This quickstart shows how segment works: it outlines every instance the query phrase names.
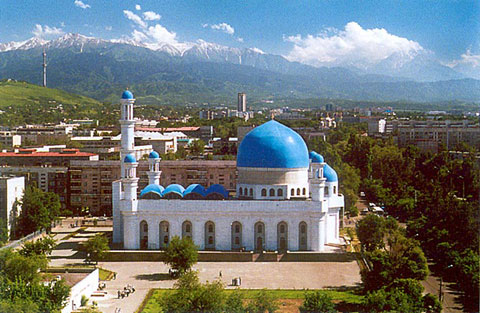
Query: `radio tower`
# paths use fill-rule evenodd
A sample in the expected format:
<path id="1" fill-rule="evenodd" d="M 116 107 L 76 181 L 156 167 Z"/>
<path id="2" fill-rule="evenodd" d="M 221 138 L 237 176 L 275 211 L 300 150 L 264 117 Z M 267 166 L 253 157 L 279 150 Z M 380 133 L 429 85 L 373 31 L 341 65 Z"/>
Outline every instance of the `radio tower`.
<path id="1" fill-rule="evenodd" d="M 46 61 L 46 52 L 44 47 L 43 52 L 43 87 L 46 87 L 47 85 L 47 77 L 46 70 L 47 66 Z"/>

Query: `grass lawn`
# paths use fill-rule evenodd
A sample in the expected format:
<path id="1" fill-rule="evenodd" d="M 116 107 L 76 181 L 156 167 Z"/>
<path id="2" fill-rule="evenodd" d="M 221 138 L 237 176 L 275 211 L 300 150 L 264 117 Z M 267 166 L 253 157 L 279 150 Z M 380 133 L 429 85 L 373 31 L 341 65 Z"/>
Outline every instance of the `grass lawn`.
<path id="1" fill-rule="evenodd" d="M 173 289 L 151 289 L 137 312 L 140 313 L 157 313 L 162 312 L 159 303 L 160 299 L 166 294 L 173 292 Z M 341 303 L 348 306 L 357 306 L 361 304 L 363 300 L 363 296 L 356 293 L 356 290 L 340 291 L 342 290 L 321 290 L 321 292 L 329 295 L 335 303 Z M 303 299 L 305 294 L 306 290 L 284 290 L 279 289 L 275 290 L 266 290 L 276 298 L 280 300 L 293 299 Z M 246 289 L 240 289 L 236 290 L 230 289 L 225 290 L 227 295 L 235 291 L 242 293 L 245 299 L 251 299 L 260 290 Z"/>
<path id="2" fill-rule="evenodd" d="M 113 278 L 114 272 L 107 270 L 103 268 L 99 268 L 99 280 L 105 281 L 110 280 Z"/>

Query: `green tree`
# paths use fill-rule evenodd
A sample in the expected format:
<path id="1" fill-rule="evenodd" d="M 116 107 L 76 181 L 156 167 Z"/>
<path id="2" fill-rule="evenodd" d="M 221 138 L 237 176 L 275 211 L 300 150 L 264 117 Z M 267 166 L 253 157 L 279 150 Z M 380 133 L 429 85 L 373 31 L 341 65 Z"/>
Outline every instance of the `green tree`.
<path id="1" fill-rule="evenodd" d="M 8 227 L 7 229 L 6 220 L 4 219 L 0 219 L 0 247 L 4 245 L 8 242 L 9 238 Z"/>
<path id="2" fill-rule="evenodd" d="M 108 240 L 105 236 L 101 234 L 97 234 L 86 242 L 85 245 L 85 250 L 87 254 L 87 260 L 88 262 L 93 261 L 97 262 L 96 263 L 104 257 L 106 253 L 109 249 Z"/>
<path id="3" fill-rule="evenodd" d="M 199 139 L 200 140 L 194 140 L 189 146 L 191 155 L 203 155 L 205 146 L 205 142 L 203 140 Z"/>
<path id="4" fill-rule="evenodd" d="M 365 309 L 369 312 L 406 312 L 419 313 L 424 311 L 423 303 L 424 304 L 422 295 L 423 289 L 422 285 L 417 280 L 411 279 L 397 279 L 393 283 L 378 290 L 368 293 L 364 301 Z"/>
<path id="5" fill-rule="evenodd" d="M 50 255 L 57 244 L 56 240 L 49 236 L 32 241 L 28 241 L 24 243 L 21 250 L 19 250 L 19 253 L 24 256 L 45 255 Z"/>
<path id="6" fill-rule="evenodd" d="M 332 298 L 326 294 L 319 291 L 313 292 L 305 292 L 305 298 L 303 304 L 299 307 L 300 313 L 331 313 L 336 312 L 334 303 L 332 302 Z"/>
<path id="7" fill-rule="evenodd" d="M 254 297 L 248 304 L 246 309 L 248 313 L 272 313 L 278 311 L 278 304 L 277 300 L 273 295 L 273 294 L 268 292 L 267 290 L 263 289 L 256 293 Z"/>
<path id="8" fill-rule="evenodd" d="M 198 256 L 198 248 L 193 242 L 190 238 L 184 238 L 180 239 L 178 236 L 174 236 L 168 246 L 165 250 L 164 255 L 165 258 L 164 263 L 168 265 L 173 269 L 178 270 L 182 274 L 183 274 L 190 270 L 193 265 L 197 262 Z"/>
<path id="9" fill-rule="evenodd" d="M 367 251 L 373 251 L 376 249 L 384 247 L 384 236 L 385 232 L 384 227 L 384 220 L 383 218 L 373 214 L 369 214 L 358 222 L 356 228 L 357 236 L 361 243 L 363 249 Z"/>
<path id="10" fill-rule="evenodd" d="M 194 271 L 189 271 L 180 277 L 174 287 L 176 291 L 164 297 L 161 301 L 161 306 L 164 312 L 168 313 L 169 312 L 183 313 L 192 312 L 209 312 L 218 313 L 223 312 L 225 300 L 224 287 L 218 280 L 211 283 L 200 284 L 198 277 L 198 273 Z"/>
<path id="11" fill-rule="evenodd" d="M 37 283 L 40 279 L 39 271 L 45 269 L 48 264 L 48 260 L 45 255 L 40 255 L 24 256 L 10 249 L 0 251 L 0 272 L 2 276 L 12 281 L 19 279 L 28 283 Z"/>
<path id="12" fill-rule="evenodd" d="M 38 230 L 45 229 L 49 231 L 51 227 L 51 223 L 57 219 L 60 213 L 61 204 L 58 195 L 51 192 L 44 192 L 40 189 L 32 186 L 27 186 L 22 197 L 22 211 L 20 215 L 17 229 L 20 235 L 26 235 Z"/>
<path id="13" fill-rule="evenodd" d="M 246 309 L 243 303 L 244 298 L 243 297 L 241 293 L 237 290 L 234 290 L 236 291 L 230 293 L 226 299 L 225 306 L 225 310 L 223 311 L 230 313 L 246 313 Z"/>

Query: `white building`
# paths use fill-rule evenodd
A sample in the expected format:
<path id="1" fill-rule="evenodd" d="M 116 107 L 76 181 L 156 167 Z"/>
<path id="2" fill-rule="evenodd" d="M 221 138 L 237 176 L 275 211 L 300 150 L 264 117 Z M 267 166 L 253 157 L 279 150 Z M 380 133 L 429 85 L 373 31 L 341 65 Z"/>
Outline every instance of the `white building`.
<path id="1" fill-rule="evenodd" d="M 0 219 L 4 220 L 7 227 L 9 233 L 14 230 L 16 219 L 19 215 L 21 210 L 20 202 L 23 196 L 24 191 L 25 187 L 25 179 L 22 175 L 22 177 L 0 177 Z"/>
<path id="2" fill-rule="evenodd" d="M 122 243 L 125 249 L 161 249 L 166 247 L 173 236 L 188 237 L 203 250 L 300 250 L 323 251 L 325 244 L 339 242 L 339 213 L 344 204 L 343 195 L 338 194 L 338 178 L 336 173 L 317 152 L 308 152 L 306 144 L 298 134 L 284 125 L 272 120 L 250 131 L 244 138 L 239 148 L 237 161 L 238 177 L 236 196 L 232 198 L 222 185 L 214 185 L 206 188 L 196 183 L 185 188 L 174 183 L 165 188 L 159 184 L 161 170 L 159 154 L 153 151 L 149 156 L 150 169 L 148 173 L 149 183 L 137 196 L 138 178 L 136 174 L 137 161 L 134 156 L 134 140 L 133 96 L 128 90 L 122 94 L 122 147 L 121 151 L 122 169 L 122 179 L 113 183 L 112 194 L 114 226 L 113 242 Z"/>

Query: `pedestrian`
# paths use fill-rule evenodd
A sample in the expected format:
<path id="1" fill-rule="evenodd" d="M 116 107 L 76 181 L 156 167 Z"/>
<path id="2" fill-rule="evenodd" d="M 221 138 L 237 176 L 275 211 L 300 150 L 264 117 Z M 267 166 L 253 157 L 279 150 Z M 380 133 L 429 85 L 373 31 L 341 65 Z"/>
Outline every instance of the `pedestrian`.
<path id="1" fill-rule="evenodd" d="M 136 292 L 135 291 L 135 289 L 133 285 L 132 284 L 131 290 L 132 288 L 132 293 Z"/>
<path id="2" fill-rule="evenodd" d="M 117 290 L 117 295 L 119 300 L 121 296 L 121 294 L 120 290 Z"/>
<path id="3" fill-rule="evenodd" d="M 115 271 L 113 275 L 114 276 L 113 278 L 115 281 L 117 274 Z"/>
<path id="4" fill-rule="evenodd" d="M 220 277 L 222 277 L 222 271 L 220 269 L 219 276 Z"/>

